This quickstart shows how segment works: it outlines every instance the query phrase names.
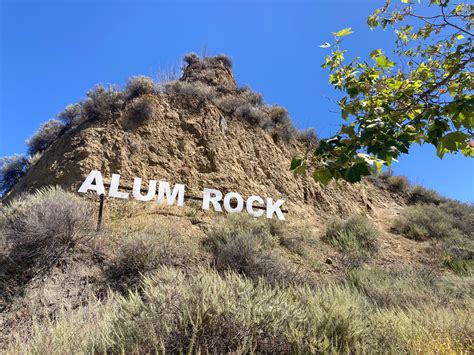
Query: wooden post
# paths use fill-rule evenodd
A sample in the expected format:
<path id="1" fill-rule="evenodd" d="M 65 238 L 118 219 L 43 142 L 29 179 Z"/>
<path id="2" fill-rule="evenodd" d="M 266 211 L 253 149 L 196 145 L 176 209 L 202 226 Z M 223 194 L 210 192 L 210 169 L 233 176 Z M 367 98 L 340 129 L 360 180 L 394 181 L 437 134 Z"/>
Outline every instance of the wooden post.
<path id="1" fill-rule="evenodd" d="M 100 231 L 102 224 L 103 213 L 104 199 L 104 194 L 100 194 L 99 196 L 100 200 L 99 207 L 98 219 L 97 226 L 97 231 Z"/>

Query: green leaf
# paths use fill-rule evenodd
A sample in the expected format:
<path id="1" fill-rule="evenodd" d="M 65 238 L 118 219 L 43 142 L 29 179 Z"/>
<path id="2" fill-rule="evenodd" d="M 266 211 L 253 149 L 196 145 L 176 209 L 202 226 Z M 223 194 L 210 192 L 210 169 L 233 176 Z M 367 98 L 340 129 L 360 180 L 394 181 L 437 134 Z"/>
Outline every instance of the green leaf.
<path id="1" fill-rule="evenodd" d="M 293 158 L 291 162 L 290 170 L 293 171 L 295 170 L 302 165 L 303 159 L 299 158 Z"/>
<path id="2" fill-rule="evenodd" d="M 337 32 L 332 32 L 332 34 L 336 37 L 341 37 L 346 36 L 353 33 L 350 27 L 349 28 L 345 28 Z"/>
<path id="3" fill-rule="evenodd" d="M 453 151 L 457 150 L 460 146 L 465 145 L 466 141 L 470 138 L 467 134 L 460 132 L 452 132 L 447 134 L 440 139 L 440 141 L 444 146 L 447 150 Z"/>
<path id="4" fill-rule="evenodd" d="M 386 56 L 382 55 L 380 55 L 376 57 L 376 65 L 382 68 L 389 68 L 395 66 L 395 63 L 389 60 Z"/>
<path id="5" fill-rule="evenodd" d="M 350 182 L 358 182 L 360 181 L 362 176 L 365 176 L 370 175 L 370 165 L 365 162 L 358 162 L 351 167 L 347 170 L 345 176 L 345 180 L 349 181 Z"/>
<path id="6" fill-rule="evenodd" d="M 327 186 L 333 176 L 333 175 L 330 170 L 324 169 L 320 169 L 322 170 L 316 170 L 314 173 L 314 179 L 318 182 L 325 186 Z"/>

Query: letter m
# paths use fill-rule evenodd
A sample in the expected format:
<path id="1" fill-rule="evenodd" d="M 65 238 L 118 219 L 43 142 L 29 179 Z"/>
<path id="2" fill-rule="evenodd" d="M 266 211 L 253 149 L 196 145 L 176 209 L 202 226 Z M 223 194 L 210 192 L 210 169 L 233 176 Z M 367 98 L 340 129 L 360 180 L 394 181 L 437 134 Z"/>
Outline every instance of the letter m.
<path id="1" fill-rule="evenodd" d="M 166 197 L 167 205 L 173 205 L 177 199 L 177 206 L 184 206 L 184 201 L 185 185 L 179 184 L 174 185 L 173 191 L 171 193 L 171 189 L 169 183 L 164 181 L 160 181 L 159 184 L 158 196 L 157 203 L 163 203 Z"/>

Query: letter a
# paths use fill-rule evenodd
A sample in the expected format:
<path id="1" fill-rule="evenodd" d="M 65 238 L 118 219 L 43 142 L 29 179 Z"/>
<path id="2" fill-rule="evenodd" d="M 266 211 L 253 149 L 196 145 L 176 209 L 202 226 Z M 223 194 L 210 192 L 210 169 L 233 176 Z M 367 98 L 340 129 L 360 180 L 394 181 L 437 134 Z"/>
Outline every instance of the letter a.
<path id="1" fill-rule="evenodd" d="M 78 192 L 83 193 L 87 193 L 88 190 L 95 191 L 99 195 L 105 194 L 105 191 L 101 172 L 97 170 L 92 170 L 89 174 L 79 189 Z M 93 184 L 94 180 L 97 183 Z"/>

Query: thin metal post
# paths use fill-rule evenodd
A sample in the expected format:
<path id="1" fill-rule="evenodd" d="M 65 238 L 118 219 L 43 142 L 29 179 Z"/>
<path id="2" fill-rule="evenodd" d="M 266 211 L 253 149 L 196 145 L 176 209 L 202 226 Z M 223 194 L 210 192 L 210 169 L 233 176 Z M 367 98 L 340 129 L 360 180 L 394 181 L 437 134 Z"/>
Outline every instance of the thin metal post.
<path id="1" fill-rule="evenodd" d="M 97 226 L 97 231 L 100 231 L 102 224 L 103 214 L 104 198 L 104 194 L 100 194 L 99 196 L 100 200 L 99 207 L 98 219 Z"/>

